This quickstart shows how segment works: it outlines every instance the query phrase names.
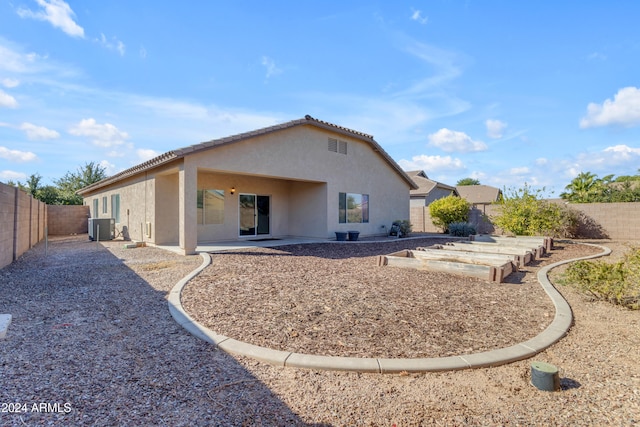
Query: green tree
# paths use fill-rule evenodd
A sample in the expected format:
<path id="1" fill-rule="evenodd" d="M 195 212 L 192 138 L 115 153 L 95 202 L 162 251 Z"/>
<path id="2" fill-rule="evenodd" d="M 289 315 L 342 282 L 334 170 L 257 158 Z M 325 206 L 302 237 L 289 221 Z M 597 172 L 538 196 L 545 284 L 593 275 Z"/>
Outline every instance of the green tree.
<path id="1" fill-rule="evenodd" d="M 105 168 L 94 162 L 90 162 L 78 168 L 76 172 L 68 172 L 61 178 L 55 181 L 60 193 L 60 204 L 73 205 L 78 205 L 82 204 L 82 197 L 76 194 L 77 191 L 87 186 L 97 182 L 107 177 Z"/>
<path id="2" fill-rule="evenodd" d="M 565 188 L 566 192 L 561 193 L 560 197 L 565 200 L 576 203 L 589 203 L 601 197 L 604 189 L 604 184 L 603 180 L 599 179 L 596 174 L 589 172 L 580 172 Z M 612 177 L 611 175 L 606 178 Z"/>
<path id="3" fill-rule="evenodd" d="M 476 179 L 468 177 L 466 178 L 460 179 L 456 184 L 456 186 L 479 185 L 480 185 L 480 181 Z"/>
<path id="4" fill-rule="evenodd" d="M 491 218 L 492 222 L 498 227 L 517 235 L 523 235 L 527 236 L 540 235 L 555 237 L 573 237 L 577 231 L 578 219 L 578 213 L 565 205 L 551 202 L 540 198 L 545 189 L 535 190 L 525 183 L 524 187 L 516 190 L 505 190 L 503 199 L 501 203 L 501 213 Z"/>
<path id="5" fill-rule="evenodd" d="M 47 186 L 40 187 L 36 196 L 37 199 L 49 205 L 56 205 L 60 204 L 60 193 L 57 187 L 50 185 L 45 185 Z"/>
<path id="6" fill-rule="evenodd" d="M 429 211 L 432 219 L 432 223 L 437 227 L 441 228 L 446 234 L 449 230 L 449 224 L 456 223 L 467 222 L 468 220 L 470 205 L 468 201 L 459 197 L 450 194 L 449 196 L 436 200 L 429 204 Z"/>
<path id="7" fill-rule="evenodd" d="M 42 177 L 42 176 L 36 173 L 37 174 L 31 174 L 27 181 L 25 185 L 26 189 L 26 192 L 32 196 L 32 197 L 37 198 L 37 195 L 40 188 L 40 184 Z"/>

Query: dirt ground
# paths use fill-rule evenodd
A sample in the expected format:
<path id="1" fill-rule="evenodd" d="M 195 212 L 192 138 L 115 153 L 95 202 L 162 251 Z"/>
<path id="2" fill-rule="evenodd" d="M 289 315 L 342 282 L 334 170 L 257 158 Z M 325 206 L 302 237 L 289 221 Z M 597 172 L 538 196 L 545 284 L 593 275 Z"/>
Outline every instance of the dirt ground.
<path id="1" fill-rule="evenodd" d="M 187 425 L 307 425 L 322 426 L 519 425 L 632 425 L 640 423 L 640 314 L 584 297 L 569 288 L 559 287 L 574 311 L 575 323 L 565 338 L 532 359 L 493 368 L 436 373 L 391 375 L 317 371 L 276 367 L 242 357 L 231 356 L 187 334 L 167 313 L 166 294 L 181 277 L 201 263 L 199 257 L 182 257 L 154 248 L 122 249 L 122 242 L 89 243 L 77 237 L 51 242 L 46 258 L 40 245 L 0 272 L 0 313 L 11 313 L 14 317 L 5 340 L 0 341 L 0 425 Z M 371 354 L 449 354 L 451 341 L 475 350 L 537 334 L 553 316 L 546 302 L 536 296 L 533 270 L 524 272 L 494 292 L 491 284 L 462 281 L 456 290 L 453 277 L 440 277 L 425 284 L 429 291 L 406 293 L 411 284 L 402 282 L 401 272 L 385 280 L 386 267 L 370 267 L 376 274 L 365 290 L 352 281 L 352 257 L 366 262 L 372 252 L 340 258 L 336 254 L 296 252 L 296 257 L 310 257 L 311 264 L 334 269 L 324 276 L 291 263 L 288 269 L 273 260 L 295 256 L 280 249 L 219 256 L 205 273 L 212 280 L 194 283 L 189 293 L 216 283 L 217 288 L 201 300 L 238 304 L 234 319 L 244 322 L 240 332 L 246 337 L 258 331 L 274 345 L 311 350 L 314 342 L 331 336 L 320 326 L 323 322 L 353 322 L 353 333 L 367 331 L 379 339 L 368 340 L 339 335 L 341 343 L 318 346 L 342 352 L 363 351 L 372 343 Z M 269 293 L 277 285 L 288 287 L 280 295 L 298 302 L 280 321 L 296 327 L 270 338 L 273 324 L 253 325 L 247 318 L 260 315 L 259 302 L 269 319 Z M 552 363 L 560 369 L 562 391 L 543 392 L 530 385 L 530 364 L 534 360 Z M 332 281 L 334 276 L 342 277 L 347 289 L 309 298 L 297 289 L 310 282 Z M 439 338 L 432 324 L 426 333 L 412 316 L 431 316 L 432 309 L 444 313 L 437 321 L 447 328 L 447 337 Z M 396 313 L 398 328 L 390 328 L 392 338 L 385 339 L 382 329 L 376 329 L 370 310 L 378 310 L 385 316 Z M 248 286 L 263 293 L 253 301 L 242 300 L 250 294 L 223 290 L 215 272 L 223 259 L 229 263 L 217 273 L 225 276 L 232 290 Z M 380 294 L 391 301 L 387 308 L 365 294 L 386 281 L 395 281 Z M 16 410 L 16 403 L 49 403 L 52 411 Z M 575 247 L 567 244 L 542 262 L 554 262 Z M 614 249 L 613 259 L 628 248 L 623 242 L 599 242 Z M 347 307 L 367 321 L 355 322 L 352 314 L 334 315 L 338 307 Z M 487 332 L 485 321 L 476 317 L 488 317 L 499 324 L 498 333 Z M 299 317 L 301 308 L 313 306 L 318 313 L 316 317 Z M 263 273 L 260 287 L 246 276 L 260 268 Z M 456 337 L 454 316 L 459 318 L 460 335 L 476 338 Z M 318 328 L 312 336 L 300 320 Z M 437 345 L 420 345 L 420 340 L 433 338 Z M 474 302 L 490 291 L 493 299 Z M 394 247 L 377 248 L 382 253 L 394 252 Z M 436 296 L 414 301 L 422 293 Z M 361 302 L 368 310 L 357 311 Z M 308 274 L 313 280 L 299 281 Z M 330 301 L 319 306 L 317 299 Z M 484 333 L 487 343 L 477 338 Z"/>

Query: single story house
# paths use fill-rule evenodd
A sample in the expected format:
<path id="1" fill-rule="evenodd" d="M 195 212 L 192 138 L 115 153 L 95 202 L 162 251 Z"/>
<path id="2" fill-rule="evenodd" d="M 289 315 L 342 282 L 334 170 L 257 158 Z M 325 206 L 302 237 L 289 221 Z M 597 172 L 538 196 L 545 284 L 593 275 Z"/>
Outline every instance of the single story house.
<path id="1" fill-rule="evenodd" d="M 459 195 L 471 204 L 476 207 L 480 205 L 488 205 L 502 200 L 503 196 L 502 191 L 498 188 L 486 185 L 466 185 L 464 186 L 457 186 L 456 189 Z"/>
<path id="2" fill-rule="evenodd" d="M 336 231 L 359 231 L 361 236 L 385 234 L 394 220 L 410 218 L 409 193 L 418 187 L 412 180 L 370 135 L 306 116 L 304 118 L 257 130 L 202 143 L 171 151 L 79 190 L 93 218 L 115 218 L 116 230 L 132 239 L 159 245 L 178 245 L 185 254 L 194 254 L 198 243 L 235 240 L 296 237 L 333 238 Z"/>
<path id="3" fill-rule="evenodd" d="M 407 175 L 417 184 L 418 188 L 410 191 L 410 207 L 422 207 L 427 206 L 433 201 L 452 195 L 458 196 L 459 195 L 455 187 L 436 181 L 429 179 L 425 172 L 421 170 L 415 171 L 408 171 Z"/>

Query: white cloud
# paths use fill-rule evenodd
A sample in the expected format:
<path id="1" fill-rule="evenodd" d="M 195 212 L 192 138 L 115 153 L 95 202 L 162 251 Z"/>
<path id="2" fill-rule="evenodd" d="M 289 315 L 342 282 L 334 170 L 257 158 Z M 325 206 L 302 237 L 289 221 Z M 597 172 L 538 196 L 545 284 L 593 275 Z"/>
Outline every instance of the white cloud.
<path id="1" fill-rule="evenodd" d="M 529 168 L 527 167 L 515 167 L 510 169 L 509 168 L 508 174 L 513 175 L 522 175 L 527 174 L 531 172 Z"/>
<path id="2" fill-rule="evenodd" d="M 18 46 L 0 37 L 0 70 L 1 70 L 11 73 L 32 73 L 44 70 L 42 69 L 47 67 L 41 63 L 42 56 L 32 52 L 28 53 L 23 52 L 20 46 Z M 12 80 L 8 79 L 11 84 Z"/>
<path id="3" fill-rule="evenodd" d="M 114 164 L 111 163 L 106 160 L 103 160 L 99 162 L 99 166 L 105 169 L 105 172 L 107 176 L 109 176 L 113 175 L 118 172 L 119 172 Z"/>
<path id="4" fill-rule="evenodd" d="M 497 139 L 502 138 L 504 129 L 507 127 L 507 123 L 499 120 L 488 119 L 485 123 L 487 130 L 487 134 L 490 138 Z"/>
<path id="5" fill-rule="evenodd" d="M 640 124 L 640 89 L 633 87 L 626 87 L 619 90 L 614 97 L 614 100 L 608 99 L 603 102 L 603 104 L 589 103 L 587 110 L 587 114 L 580 122 L 580 128 L 586 128 L 613 125 L 617 125 L 627 127 L 632 127 Z"/>
<path id="6" fill-rule="evenodd" d="M 108 39 L 102 32 L 100 39 L 95 39 L 95 41 L 101 44 L 105 48 L 111 50 L 117 50 L 120 56 L 124 56 L 125 52 L 125 46 L 123 42 L 119 40 L 115 37 Z"/>
<path id="7" fill-rule="evenodd" d="M 45 140 L 56 139 L 60 137 L 60 135 L 57 131 L 48 129 L 45 127 L 39 126 L 26 122 L 25 122 L 20 125 L 20 129 L 26 132 L 27 138 L 31 140 Z"/>
<path id="8" fill-rule="evenodd" d="M 0 91 L 0 107 L 11 108 L 15 108 L 19 105 L 18 104 L 17 100 L 12 96 L 1 90 Z"/>
<path id="9" fill-rule="evenodd" d="M 147 55 L 147 51 L 145 47 L 143 46 L 141 46 L 139 50 L 139 54 L 141 59 L 146 59 Z"/>
<path id="10" fill-rule="evenodd" d="M 38 157 L 34 153 L 30 152 L 9 149 L 0 145 L 0 158 L 8 160 L 12 162 L 26 162 L 31 161 L 36 159 Z"/>
<path id="11" fill-rule="evenodd" d="M 138 149 L 136 152 L 138 159 L 139 162 L 141 163 L 156 157 L 161 154 L 161 153 L 151 149 Z"/>
<path id="12" fill-rule="evenodd" d="M 91 118 L 81 120 L 78 124 L 69 129 L 69 133 L 76 136 L 83 136 L 90 137 L 94 145 L 107 148 L 122 144 L 130 137 L 127 133 L 119 130 L 113 125 L 109 123 L 101 124 L 96 123 L 95 119 Z"/>
<path id="13" fill-rule="evenodd" d="M 262 56 L 261 64 L 266 68 L 266 77 L 267 79 L 274 76 L 281 74 L 283 70 L 277 67 L 274 60 L 266 56 Z"/>
<path id="14" fill-rule="evenodd" d="M 632 174 L 636 174 L 640 163 L 640 148 L 636 148 L 625 145 L 617 145 L 608 147 L 596 152 L 584 152 L 579 154 L 572 160 L 562 161 L 557 164 L 553 165 L 553 171 L 558 173 L 571 180 L 581 172 L 588 171 L 593 173 L 607 175 L 613 173 L 617 175 Z M 549 173 L 549 169 L 545 172 Z"/>
<path id="15" fill-rule="evenodd" d="M 485 143 L 481 141 L 475 141 L 465 133 L 442 128 L 435 133 L 428 135 L 429 145 L 437 147 L 446 152 L 472 152 L 483 151 L 487 149 L 487 147 Z"/>
<path id="16" fill-rule="evenodd" d="M 411 16 L 411 19 L 419 23 L 425 25 L 428 21 L 428 17 L 422 15 L 422 11 L 420 10 L 413 10 L 413 12 Z"/>
<path id="17" fill-rule="evenodd" d="M 2 79 L 1 83 L 4 87 L 11 88 L 17 87 L 20 83 L 20 81 L 16 79 L 9 78 L 6 78 Z"/>
<path id="18" fill-rule="evenodd" d="M 461 160 L 457 158 L 453 158 L 450 156 L 441 156 L 437 155 L 433 156 L 423 155 L 416 155 L 418 156 L 413 156 L 411 160 L 402 159 L 398 163 L 405 171 L 418 170 L 423 170 L 429 173 L 437 171 L 445 171 L 460 170 L 465 168 Z"/>
<path id="19" fill-rule="evenodd" d="M 35 12 L 28 9 L 21 8 L 16 11 L 21 18 L 30 18 L 48 22 L 56 28 L 60 28 L 64 32 L 70 36 L 84 38 L 84 29 L 77 24 L 74 20 L 75 14 L 69 5 L 62 0 L 35 0 L 44 9 Z"/>
<path id="20" fill-rule="evenodd" d="M 617 146 L 608 147 L 602 151 L 606 154 L 610 156 L 611 160 L 618 162 L 626 162 L 635 161 L 639 160 L 640 156 L 640 148 L 636 148 L 630 147 L 626 145 L 615 145 Z"/>
<path id="21" fill-rule="evenodd" d="M 4 171 L 0 171 L 0 180 L 7 182 L 8 181 L 14 181 L 25 180 L 28 176 L 24 173 L 7 170 L 2 170 Z"/>
<path id="22" fill-rule="evenodd" d="M 546 158 L 539 158 L 535 160 L 535 164 L 541 166 L 547 165 L 549 162 L 550 161 Z"/>

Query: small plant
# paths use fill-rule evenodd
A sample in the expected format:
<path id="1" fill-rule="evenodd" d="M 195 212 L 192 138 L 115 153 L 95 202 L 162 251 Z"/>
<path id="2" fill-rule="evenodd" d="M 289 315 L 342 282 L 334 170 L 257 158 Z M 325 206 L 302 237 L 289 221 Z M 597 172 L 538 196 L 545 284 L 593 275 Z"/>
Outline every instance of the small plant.
<path id="1" fill-rule="evenodd" d="M 470 206 L 469 202 L 466 200 L 456 196 L 451 195 L 446 197 L 436 200 L 429 205 L 429 211 L 432 221 L 435 226 L 441 228 L 446 234 L 449 230 L 449 225 L 453 223 L 466 222 L 468 221 Z"/>
<path id="2" fill-rule="evenodd" d="M 461 237 L 467 237 L 471 235 L 476 235 L 476 229 L 474 225 L 470 223 L 466 222 L 457 222 L 449 224 L 449 232 L 452 236 Z"/>
<path id="3" fill-rule="evenodd" d="M 400 231 L 399 237 L 405 237 L 409 235 L 411 233 L 412 229 L 412 225 L 409 220 L 398 220 L 394 221 L 394 225 L 397 225 L 399 228 L 399 233 Z"/>
<path id="4" fill-rule="evenodd" d="M 632 248 L 621 261 L 612 264 L 601 261 L 578 261 L 570 265 L 562 277 L 562 283 L 573 287 L 598 299 L 605 300 L 635 310 L 640 309 L 640 248 Z"/>

